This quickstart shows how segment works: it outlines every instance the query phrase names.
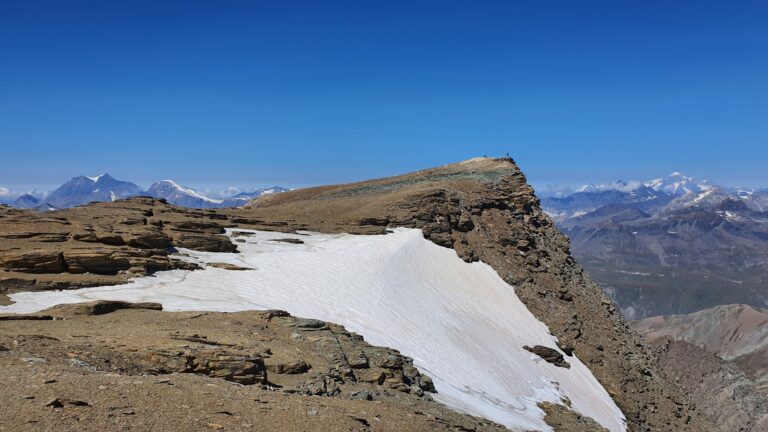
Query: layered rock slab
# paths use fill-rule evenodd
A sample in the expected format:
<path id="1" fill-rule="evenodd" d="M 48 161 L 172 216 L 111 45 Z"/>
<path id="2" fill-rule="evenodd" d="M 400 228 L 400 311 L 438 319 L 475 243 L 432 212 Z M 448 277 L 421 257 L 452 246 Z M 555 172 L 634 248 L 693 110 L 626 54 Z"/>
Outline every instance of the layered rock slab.
<path id="1" fill-rule="evenodd" d="M 0 360 L 5 366 L 0 382 L 3 387 L 3 425 L 13 430 L 98 430 L 147 429 L 163 431 L 220 429 L 233 430 L 371 430 L 400 431 L 464 430 L 501 431 L 505 428 L 482 419 L 456 413 L 430 400 L 428 384 L 422 393 L 404 392 L 390 382 L 366 382 L 367 374 L 400 374 L 414 381 L 429 382 L 410 365 L 411 360 L 387 348 L 373 346 L 338 325 L 322 322 L 320 326 L 306 327 L 307 320 L 279 311 L 228 313 L 167 313 L 150 304 L 130 306 L 105 302 L 91 304 L 67 305 L 42 312 L 50 320 L 26 319 L 0 322 Z M 273 371 L 281 366 L 299 363 L 311 364 L 311 369 Z M 366 363 L 346 361 L 364 352 L 368 359 Z M 316 340 L 294 338 L 296 332 L 314 336 Z"/>

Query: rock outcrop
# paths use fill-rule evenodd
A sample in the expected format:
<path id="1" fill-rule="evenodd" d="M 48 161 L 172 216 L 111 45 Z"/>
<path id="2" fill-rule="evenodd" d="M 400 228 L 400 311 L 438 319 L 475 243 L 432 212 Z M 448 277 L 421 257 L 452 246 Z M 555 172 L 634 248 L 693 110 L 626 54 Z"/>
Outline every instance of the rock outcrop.
<path id="1" fill-rule="evenodd" d="M 504 431 L 502 427 L 486 420 L 457 413 L 431 400 L 432 381 L 413 367 L 412 360 L 391 349 L 369 345 L 362 337 L 332 323 L 294 317 L 283 311 L 266 311 L 233 313 L 161 312 L 159 305 L 103 301 L 76 305 L 61 305 L 31 316 L 13 316 L 14 320 L 0 320 L 0 360 L 5 366 L 0 381 L 4 398 L 3 426 L 11 430 L 71 430 L 84 428 L 80 418 L 88 417 L 87 430 L 105 429 L 206 430 L 212 423 L 228 430 L 262 429 L 267 430 L 369 430 L 368 426 L 376 424 L 376 430 L 393 431 L 469 430 L 478 431 Z"/>
<path id="2" fill-rule="evenodd" d="M 104 203 L 94 203 L 88 206 L 46 213 L 0 207 L 0 295 L 26 290 L 39 290 L 114 284 L 126 282 L 130 277 L 149 275 L 162 270 L 194 268 L 189 263 L 172 258 L 176 247 L 203 251 L 222 252 L 236 252 L 237 248 L 224 233 L 225 227 L 234 226 L 227 222 L 227 216 L 211 212 L 178 208 L 156 199 L 137 197 L 123 201 Z"/>

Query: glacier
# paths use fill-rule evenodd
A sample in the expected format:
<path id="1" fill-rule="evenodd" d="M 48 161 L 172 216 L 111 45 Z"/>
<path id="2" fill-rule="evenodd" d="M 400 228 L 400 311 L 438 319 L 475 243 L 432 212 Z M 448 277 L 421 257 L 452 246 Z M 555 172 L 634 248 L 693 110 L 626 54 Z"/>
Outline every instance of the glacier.
<path id="1" fill-rule="evenodd" d="M 369 343 L 391 347 L 414 359 L 414 365 L 432 378 L 438 393 L 433 398 L 459 411 L 493 420 L 515 430 L 553 430 L 543 421 L 544 413 L 536 404 L 541 401 L 560 403 L 568 397 L 574 410 L 593 419 L 611 431 L 626 431 L 625 417 L 588 368 L 576 356 L 566 357 L 571 369 L 556 367 L 522 348 L 526 345 L 542 345 L 555 348 L 557 340 L 518 298 L 513 287 L 503 281 L 493 269 L 483 262 L 465 263 L 451 250 L 426 240 L 419 229 L 396 228 L 388 235 L 370 236 L 300 232 L 296 234 L 230 229 L 228 235 L 238 234 L 240 254 L 196 252 L 182 249 L 182 258 L 202 264 L 226 262 L 251 269 L 242 272 L 210 267 L 197 271 L 172 270 L 136 279 L 124 285 L 73 290 L 17 293 L 9 296 L 16 303 L 0 308 L 0 313 L 32 313 L 60 304 L 99 300 L 114 300 L 161 303 L 166 311 L 233 311 L 283 309 L 297 316 L 335 322 L 365 337 Z M 287 238 L 303 240 L 301 245 L 279 241 Z"/>

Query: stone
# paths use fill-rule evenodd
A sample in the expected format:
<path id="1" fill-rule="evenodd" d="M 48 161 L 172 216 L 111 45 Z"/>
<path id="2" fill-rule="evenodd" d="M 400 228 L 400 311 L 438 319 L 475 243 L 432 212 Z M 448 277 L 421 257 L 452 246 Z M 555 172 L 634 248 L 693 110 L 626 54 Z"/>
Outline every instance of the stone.
<path id="1" fill-rule="evenodd" d="M 287 238 L 282 238 L 278 239 L 273 239 L 270 241 L 277 242 L 293 244 L 304 244 L 304 241 L 300 240 L 301 239 Z"/>
<path id="2" fill-rule="evenodd" d="M 526 345 L 523 348 L 528 351 L 533 353 L 545 360 L 547 362 L 559 367 L 570 368 L 570 364 L 566 361 L 561 353 L 555 349 L 539 345 L 532 347 Z"/>
<path id="3" fill-rule="evenodd" d="M 62 408 L 65 406 L 59 398 L 54 398 L 48 402 L 44 405 L 45 407 L 58 408 Z"/>
<path id="4" fill-rule="evenodd" d="M 211 263 L 207 264 L 208 266 L 222 269 L 227 270 L 238 271 L 242 271 L 253 270 L 252 268 L 244 267 L 228 263 L 223 263 L 217 262 L 215 263 Z"/>
<path id="5" fill-rule="evenodd" d="M 351 399 L 356 400 L 365 400 L 370 401 L 374 399 L 374 394 L 366 390 L 360 390 L 362 391 L 357 391 L 352 393 L 350 396 Z"/>

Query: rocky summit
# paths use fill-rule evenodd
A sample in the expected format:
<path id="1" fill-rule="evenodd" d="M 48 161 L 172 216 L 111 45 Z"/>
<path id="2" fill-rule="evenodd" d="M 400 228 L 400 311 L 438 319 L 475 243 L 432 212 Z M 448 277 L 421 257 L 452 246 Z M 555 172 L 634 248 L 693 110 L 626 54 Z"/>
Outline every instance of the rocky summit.
<path id="1" fill-rule="evenodd" d="M 569 241 L 555 226 L 512 158 L 480 158 L 405 175 L 350 184 L 303 189 L 259 197 L 243 209 L 181 209 L 162 200 L 140 197 L 44 213 L 2 207 L 0 217 L 0 293 L 118 284 L 170 269 L 194 270 L 195 264 L 183 257 L 187 250 L 238 254 L 237 243 L 222 234 L 226 228 L 382 235 L 397 227 L 417 228 L 433 243 L 451 249 L 466 262 L 485 262 L 509 285 L 529 310 L 557 337 L 558 347 L 530 346 L 530 355 L 566 371 L 573 355 L 586 365 L 625 415 L 628 431 L 715 431 L 711 418 L 701 413 L 690 400 L 690 392 L 675 381 L 678 377 L 619 314 L 615 305 L 571 258 Z M 109 303 L 61 307 L 31 315 L 9 315 L 0 319 L 0 356 L 8 366 L 3 381 L 13 429 L 47 429 L 87 419 L 89 427 L 176 430 L 268 428 L 274 430 L 499 430 L 499 424 L 461 414 L 431 400 L 429 372 L 416 370 L 411 360 L 388 348 L 369 345 L 358 336 L 334 324 L 277 311 L 228 313 L 158 311 L 158 306 Z M 570 410 L 571 400 L 542 406 L 547 424 L 555 430 L 600 430 L 595 421 Z M 224 262 L 221 271 L 242 271 Z"/>

